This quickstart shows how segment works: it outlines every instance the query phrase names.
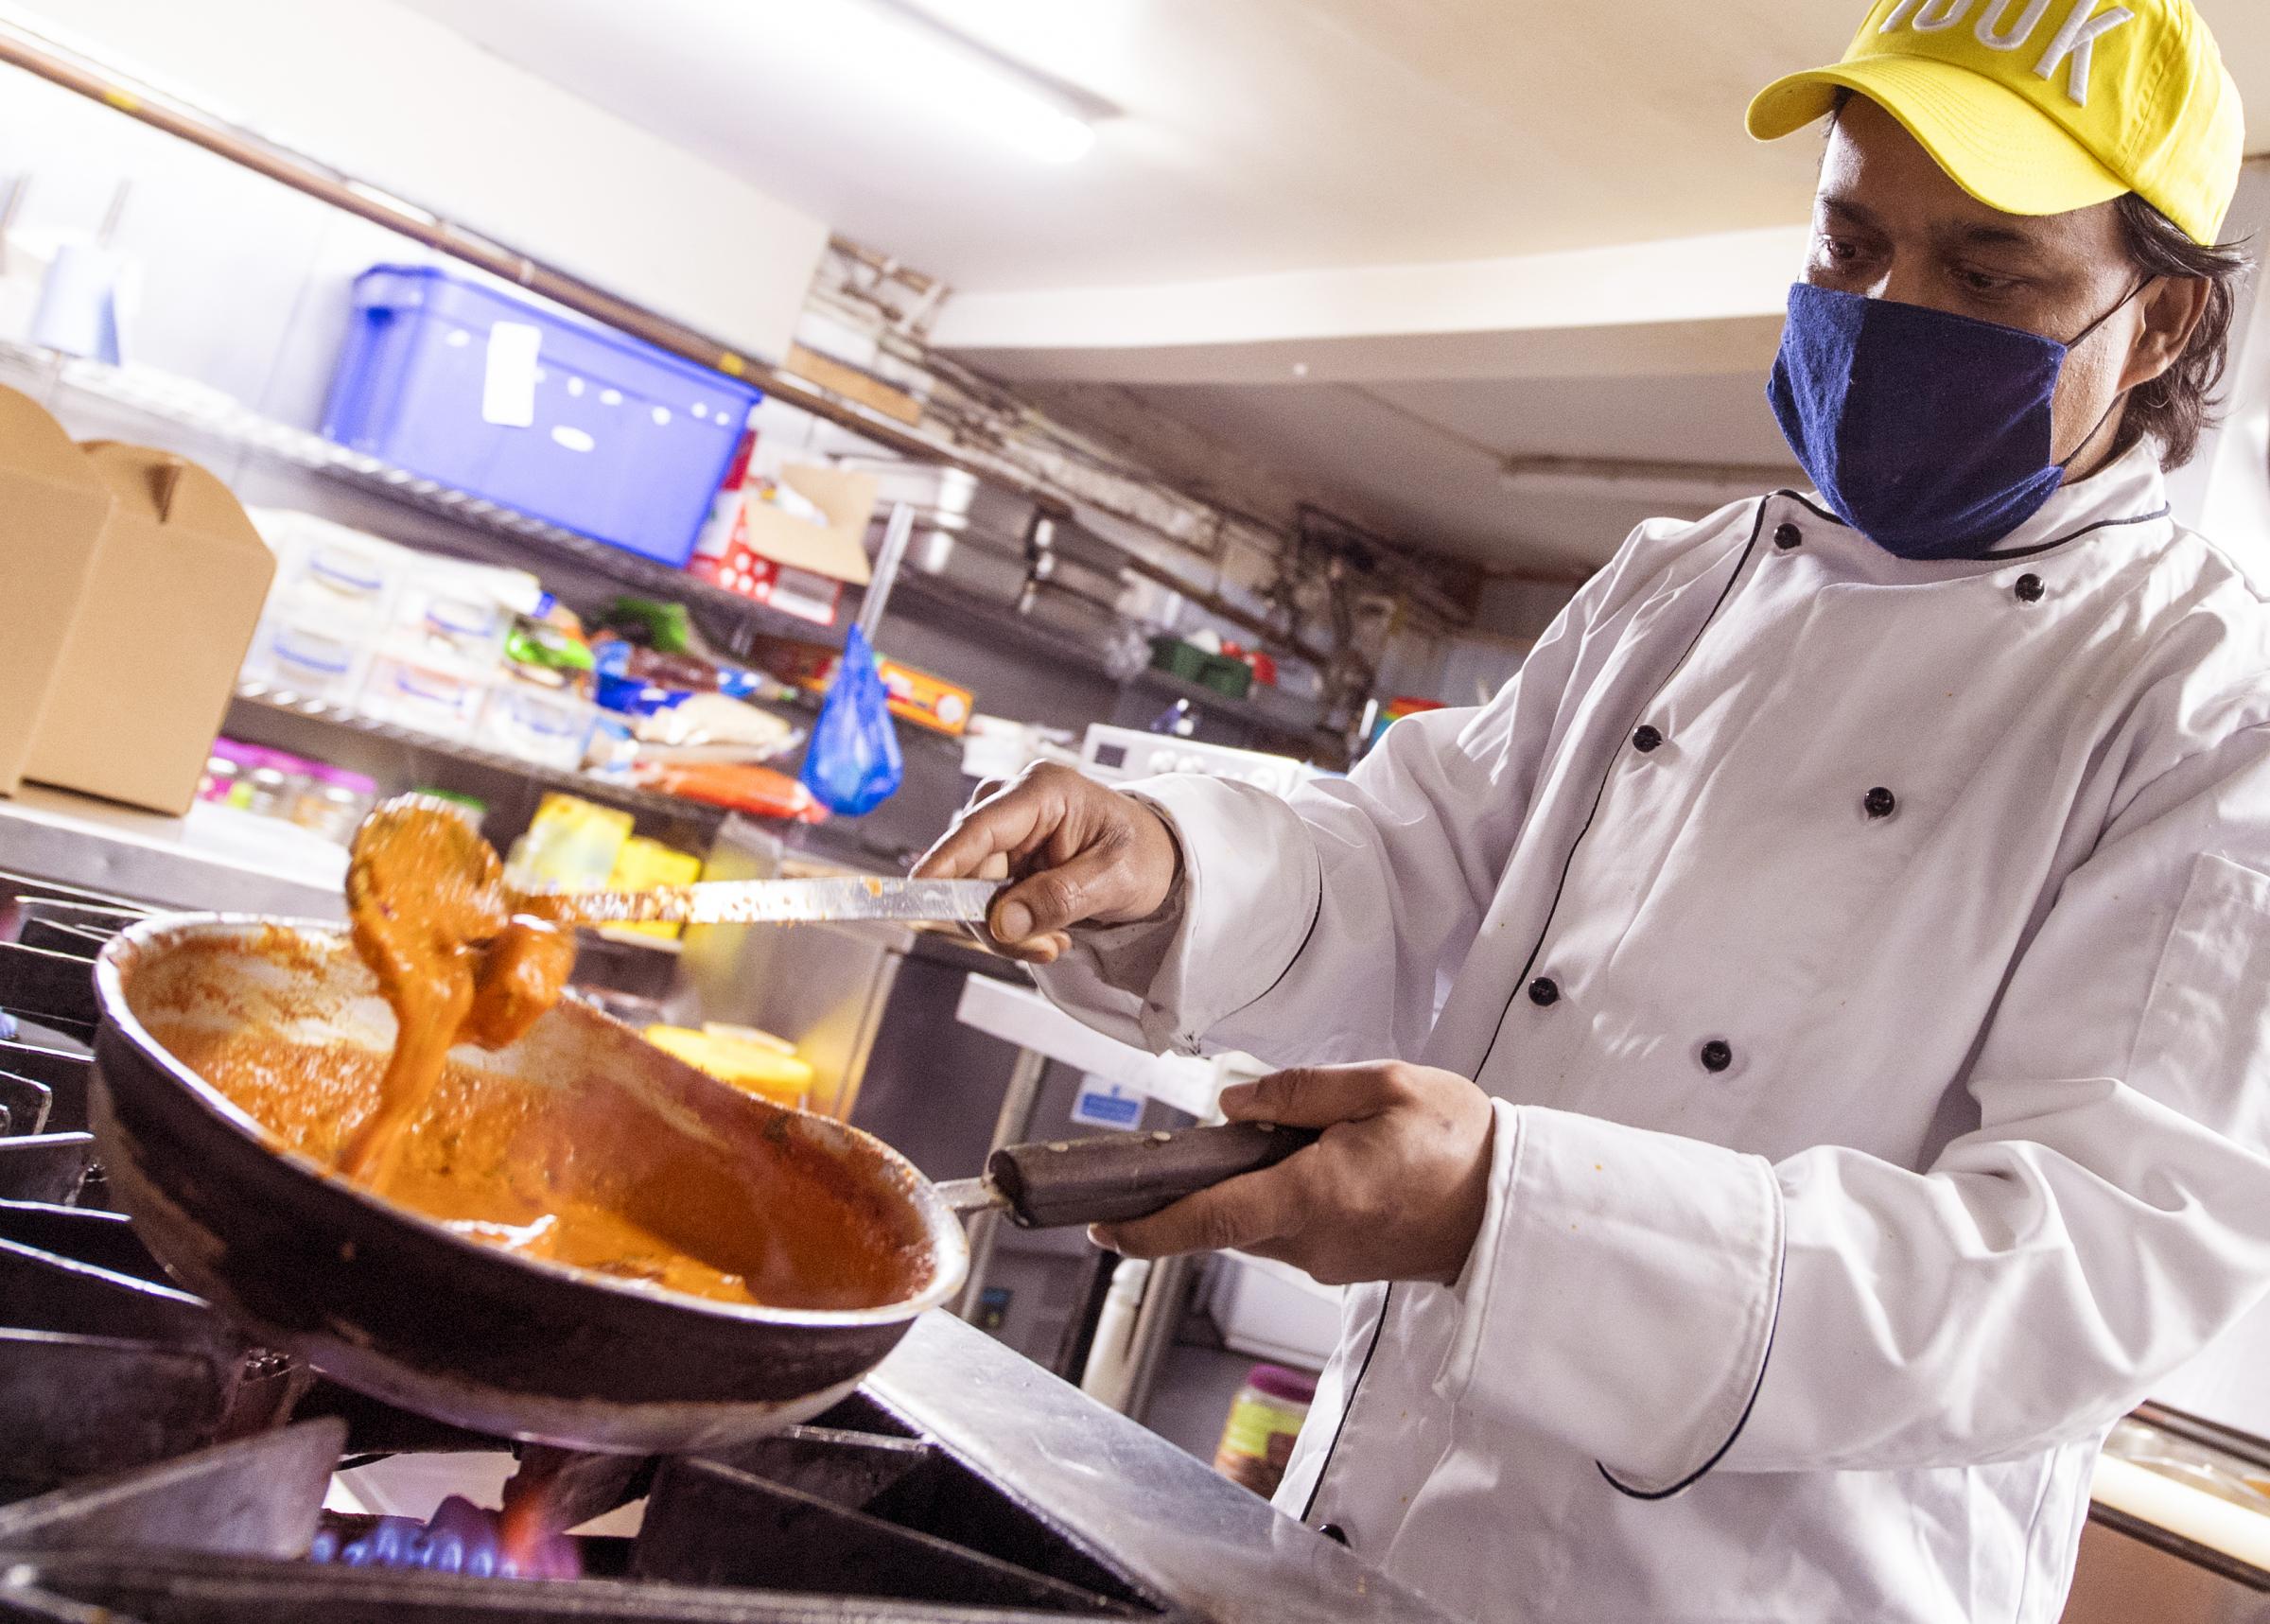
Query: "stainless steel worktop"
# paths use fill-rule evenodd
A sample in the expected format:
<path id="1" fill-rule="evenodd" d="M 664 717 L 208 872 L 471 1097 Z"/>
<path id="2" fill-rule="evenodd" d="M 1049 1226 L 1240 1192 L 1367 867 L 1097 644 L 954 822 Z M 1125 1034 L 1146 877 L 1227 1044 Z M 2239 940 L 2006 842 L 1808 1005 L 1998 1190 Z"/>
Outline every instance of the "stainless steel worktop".
<path id="1" fill-rule="evenodd" d="M 265 913 L 298 917 L 341 917 L 346 852 L 296 827 L 202 803 L 182 819 L 72 794 L 26 785 L 14 797 L 0 797 L 0 870 L 182 909 Z"/>
<path id="2" fill-rule="evenodd" d="M 1000 1485 L 1011 1486 L 1029 1510 L 1074 1543 L 1100 1553 L 1181 1617 L 1226 1624 L 1450 1624 L 1448 1615 L 1334 1542 L 1287 1517 L 1137 1423 L 1105 1407 L 974 1328 L 940 1311 L 925 1316 L 864 1385 L 864 1391 Z M 1530 1617 L 1509 1598 L 1508 1619 Z"/>

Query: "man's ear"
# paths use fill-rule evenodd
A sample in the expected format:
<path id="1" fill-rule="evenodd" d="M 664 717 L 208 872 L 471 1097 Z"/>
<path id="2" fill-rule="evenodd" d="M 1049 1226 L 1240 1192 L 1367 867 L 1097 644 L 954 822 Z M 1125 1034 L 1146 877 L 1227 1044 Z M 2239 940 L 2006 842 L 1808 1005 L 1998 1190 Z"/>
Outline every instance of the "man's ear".
<path id="1" fill-rule="evenodd" d="M 2211 285 L 2200 277 L 2156 277 L 2138 298 L 2144 323 L 2132 348 L 2119 386 L 2124 391 L 2135 389 L 2164 375 L 2183 354 L 2205 313 Z"/>

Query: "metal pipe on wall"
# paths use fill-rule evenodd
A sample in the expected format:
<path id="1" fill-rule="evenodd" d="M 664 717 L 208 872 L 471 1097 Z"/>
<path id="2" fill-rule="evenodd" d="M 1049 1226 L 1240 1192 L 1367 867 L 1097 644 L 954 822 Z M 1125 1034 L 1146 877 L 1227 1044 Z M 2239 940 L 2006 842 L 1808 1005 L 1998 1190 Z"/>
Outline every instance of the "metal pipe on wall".
<path id="1" fill-rule="evenodd" d="M 1666 500 L 1698 500 L 1714 504 L 1789 485 L 1801 477 L 1793 465 L 1698 463 L 1536 455 L 1507 458 L 1500 464 L 1500 480 L 1510 489 L 1559 488 L 1595 491 L 1604 489 L 1625 496 L 1647 495 Z"/>

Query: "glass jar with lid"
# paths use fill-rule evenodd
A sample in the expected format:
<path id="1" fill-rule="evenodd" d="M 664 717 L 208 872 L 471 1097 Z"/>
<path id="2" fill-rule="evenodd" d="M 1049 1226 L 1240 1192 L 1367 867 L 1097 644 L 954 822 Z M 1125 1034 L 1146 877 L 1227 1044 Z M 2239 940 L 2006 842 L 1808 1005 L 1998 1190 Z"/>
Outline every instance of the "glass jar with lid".
<path id="1" fill-rule="evenodd" d="M 1253 1367 L 1231 1404 L 1214 1463 L 1217 1471 L 1265 1498 L 1273 1494 L 1280 1483 L 1315 1394 L 1315 1377 L 1282 1366 L 1265 1364 Z"/>

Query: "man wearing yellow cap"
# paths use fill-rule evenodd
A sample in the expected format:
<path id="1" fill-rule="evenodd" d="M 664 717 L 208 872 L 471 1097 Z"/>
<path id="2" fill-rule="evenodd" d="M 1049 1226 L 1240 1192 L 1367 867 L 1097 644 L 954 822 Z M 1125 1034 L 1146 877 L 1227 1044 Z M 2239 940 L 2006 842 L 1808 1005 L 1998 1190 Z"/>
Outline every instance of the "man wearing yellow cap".
<path id="1" fill-rule="evenodd" d="M 1812 486 L 1638 529 L 1490 706 L 1399 722 L 1355 773 L 1282 801 L 1246 785 L 1170 777 L 1116 793 L 1050 769 L 982 796 L 925 862 L 926 873 L 1017 872 L 992 932 L 1086 1020 L 1155 1047 L 1220 1045 L 1309 1065 L 1224 1095 L 1227 1115 L 1322 1127 L 1316 1145 L 1105 1237 L 1134 1254 L 1238 1246 L 1352 1284 L 1342 1334 L 1278 1504 L 1470 1618 L 2052 1622 L 2062 1611 L 2099 1441 L 2156 1384 L 2270 1293 L 2270 585 L 2172 516 L 2161 474 L 2194 451 L 2220 371 L 2244 255 L 2218 245 L 2242 161 L 2242 110 L 2206 26 L 2185 0 L 1877 0 L 1842 63 L 1771 85 L 1749 114 L 1761 138 L 1830 119 L 1811 245 L 1768 393 Z"/>

